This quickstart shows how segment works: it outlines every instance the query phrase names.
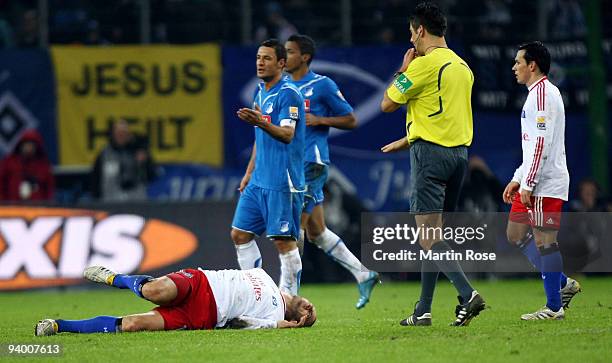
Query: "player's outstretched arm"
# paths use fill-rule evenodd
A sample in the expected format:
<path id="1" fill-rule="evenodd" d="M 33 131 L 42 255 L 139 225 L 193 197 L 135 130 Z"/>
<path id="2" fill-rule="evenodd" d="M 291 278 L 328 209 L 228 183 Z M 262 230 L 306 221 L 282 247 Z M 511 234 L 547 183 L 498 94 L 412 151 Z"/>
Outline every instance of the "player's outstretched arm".
<path id="1" fill-rule="evenodd" d="M 395 152 L 407 149 L 410 147 L 407 137 L 402 137 L 402 138 L 384 146 L 381 149 L 382 152 L 387 153 Z"/>
<path id="2" fill-rule="evenodd" d="M 306 127 L 319 126 L 327 126 L 336 128 L 346 130 L 354 129 L 357 125 L 357 120 L 353 112 L 347 115 L 331 117 L 322 117 L 316 116 L 311 113 L 306 113 Z"/>
<path id="3" fill-rule="evenodd" d="M 243 315 L 232 319 L 227 323 L 226 327 L 233 329 L 255 330 L 258 329 L 269 329 L 280 328 L 279 321 L 268 319 L 261 319 Z"/>
<path id="4" fill-rule="evenodd" d="M 256 318 L 248 316 L 240 316 L 236 318 L 232 319 L 228 322 L 227 327 L 231 329 L 242 329 L 247 330 L 283 328 L 299 328 L 304 327 L 307 317 L 305 314 L 299 321 L 294 321 L 280 320 L 276 321 L 268 319 L 264 319 Z"/>
<path id="5" fill-rule="evenodd" d="M 264 120 L 258 106 L 256 109 L 242 108 L 237 111 L 237 116 L 242 120 L 254 126 L 257 126 L 274 138 L 284 143 L 289 144 L 292 140 L 295 132 L 294 127 L 288 126 L 277 126 Z"/>
<path id="6" fill-rule="evenodd" d="M 287 144 L 291 143 L 295 133 L 295 129 L 290 126 L 277 126 L 270 123 L 264 122 L 260 125 L 258 125 L 261 129 L 277 140 Z"/>

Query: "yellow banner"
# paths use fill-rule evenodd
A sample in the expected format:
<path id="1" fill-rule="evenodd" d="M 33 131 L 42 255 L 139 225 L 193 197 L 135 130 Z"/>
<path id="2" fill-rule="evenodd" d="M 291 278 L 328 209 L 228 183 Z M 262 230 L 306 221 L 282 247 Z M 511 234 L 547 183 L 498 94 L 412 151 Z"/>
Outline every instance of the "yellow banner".
<path id="1" fill-rule="evenodd" d="M 55 71 L 58 105 L 59 161 L 61 165 L 90 165 L 102 148 L 108 144 L 109 129 L 115 120 L 124 119 L 129 123 L 132 131 L 147 138 L 154 158 L 158 162 L 174 162 L 203 163 L 219 167 L 223 162 L 223 153 L 220 46 L 211 44 L 190 46 L 129 46 L 95 47 L 55 46 L 51 49 Z"/>

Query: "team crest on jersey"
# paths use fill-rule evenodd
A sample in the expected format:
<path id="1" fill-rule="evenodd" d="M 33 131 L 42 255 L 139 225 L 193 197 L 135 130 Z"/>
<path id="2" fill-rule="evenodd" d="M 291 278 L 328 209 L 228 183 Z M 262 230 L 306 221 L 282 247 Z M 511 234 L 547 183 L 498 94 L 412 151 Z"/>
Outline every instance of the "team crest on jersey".
<path id="1" fill-rule="evenodd" d="M 400 74 L 394 81 L 393 84 L 398 90 L 400 93 L 405 94 L 412 85 L 413 84 L 404 74 Z"/>
<path id="2" fill-rule="evenodd" d="M 285 221 L 281 221 L 280 224 L 280 231 L 281 233 L 285 233 L 289 231 L 289 222 Z"/>
<path id="3" fill-rule="evenodd" d="M 539 116 L 536 118 L 537 128 L 537 129 L 542 130 L 546 130 L 546 120 L 544 116 Z"/>
<path id="4" fill-rule="evenodd" d="M 298 107 L 294 106 L 290 106 L 289 109 L 289 114 L 291 119 L 297 120 L 298 118 Z"/>
<path id="5" fill-rule="evenodd" d="M 304 96 L 307 97 L 311 97 L 313 95 L 314 91 L 313 87 L 308 87 L 310 88 L 306 88 L 304 92 Z"/>
<path id="6" fill-rule="evenodd" d="M 278 305 L 277 300 L 275 296 L 272 296 L 272 302 L 273 306 L 277 307 Z"/>
<path id="7" fill-rule="evenodd" d="M 273 106 L 272 102 L 267 102 L 269 103 L 266 103 L 264 111 L 265 111 L 265 113 L 269 114 L 273 112 Z"/>
<path id="8" fill-rule="evenodd" d="M 305 99 L 304 102 L 305 112 L 310 112 L 310 99 Z"/>

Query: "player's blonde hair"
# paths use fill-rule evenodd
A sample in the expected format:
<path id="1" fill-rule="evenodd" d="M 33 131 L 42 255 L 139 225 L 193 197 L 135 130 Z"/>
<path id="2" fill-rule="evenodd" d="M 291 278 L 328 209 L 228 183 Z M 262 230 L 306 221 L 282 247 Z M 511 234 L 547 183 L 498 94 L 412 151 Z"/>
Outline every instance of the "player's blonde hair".
<path id="1" fill-rule="evenodd" d="M 287 307 L 285 315 L 285 319 L 291 321 L 300 321 L 304 315 L 299 311 L 300 307 L 304 307 L 308 312 L 304 327 L 309 327 L 313 325 L 316 321 L 316 310 L 313 304 L 312 304 L 302 297 L 296 295 L 287 303 Z"/>

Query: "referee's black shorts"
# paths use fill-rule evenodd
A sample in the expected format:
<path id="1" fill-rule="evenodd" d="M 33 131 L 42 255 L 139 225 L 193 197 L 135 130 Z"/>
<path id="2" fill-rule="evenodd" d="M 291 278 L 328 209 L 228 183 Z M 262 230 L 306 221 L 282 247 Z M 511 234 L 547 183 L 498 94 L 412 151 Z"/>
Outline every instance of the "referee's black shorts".
<path id="1" fill-rule="evenodd" d="M 468 151 L 466 146 L 446 147 L 418 139 L 410 147 L 411 177 L 410 212 L 417 214 L 437 213 L 443 211 L 450 212 L 455 211 L 468 165 Z"/>

